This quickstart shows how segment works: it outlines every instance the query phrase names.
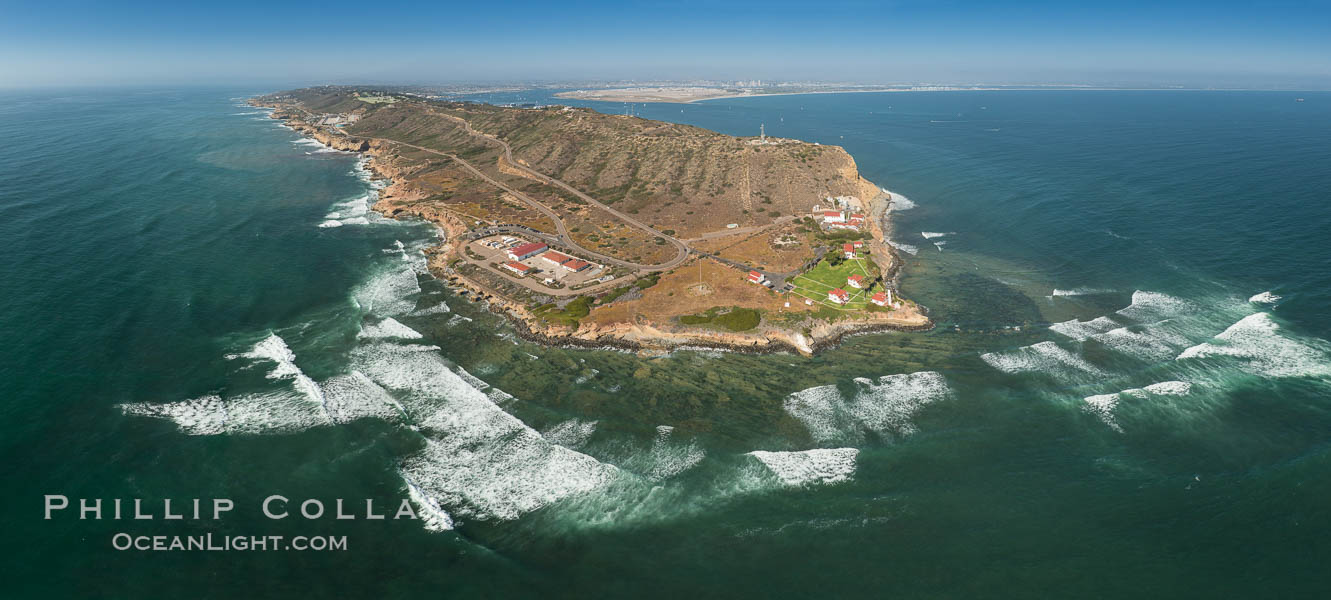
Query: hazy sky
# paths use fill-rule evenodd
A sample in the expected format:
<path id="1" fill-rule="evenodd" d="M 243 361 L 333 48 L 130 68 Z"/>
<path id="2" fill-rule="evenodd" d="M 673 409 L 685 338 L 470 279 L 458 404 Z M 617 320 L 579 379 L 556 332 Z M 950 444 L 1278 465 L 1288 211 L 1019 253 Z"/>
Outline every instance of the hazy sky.
<path id="1" fill-rule="evenodd" d="M 467 0 L 412 3 L 382 1 L 289 3 L 279 6 L 246 2 L 0 2 L 0 87 L 62 85 L 232 82 L 294 85 L 323 82 L 428 82 L 530 79 L 766 79 L 870 82 L 1007 83 L 1044 82 L 1331 89 L 1331 2 L 1039 2 L 769 0 L 760 2 L 652 1 L 587 2 L 548 0 L 541 2 Z"/>

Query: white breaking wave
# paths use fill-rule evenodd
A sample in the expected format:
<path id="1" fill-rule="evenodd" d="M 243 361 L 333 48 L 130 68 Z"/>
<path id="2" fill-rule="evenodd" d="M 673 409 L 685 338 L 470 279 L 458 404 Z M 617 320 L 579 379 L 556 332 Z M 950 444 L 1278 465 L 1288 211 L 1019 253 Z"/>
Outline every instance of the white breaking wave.
<path id="1" fill-rule="evenodd" d="M 1213 338 L 1218 342 L 1210 342 L 1190 347 L 1177 356 L 1177 360 L 1223 356 L 1240 359 L 1244 364 L 1246 370 L 1254 374 L 1275 377 L 1314 376 L 1325 376 L 1331 374 L 1331 362 L 1325 342 L 1318 340 L 1299 341 L 1281 334 L 1279 326 L 1269 314 L 1264 312 L 1248 315 Z"/>
<path id="2" fill-rule="evenodd" d="M 654 482 L 659 482 L 679 474 L 691 468 L 701 462 L 705 456 L 705 452 L 694 439 L 682 444 L 671 441 L 673 427 L 667 426 L 659 426 L 652 448 L 646 457 L 651 466 L 643 473 L 647 479 Z"/>
<path id="3" fill-rule="evenodd" d="M 1048 341 L 1012 350 L 983 354 L 980 358 L 995 368 L 1008 373 L 1039 372 L 1061 377 L 1092 375 L 1105 376 L 1104 372 L 1090 363 L 1053 343 Z"/>
<path id="4" fill-rule="evenodd" d="M 332 377 L 320 384 L 327 399 L 326 403 L 328 415 L 336 423 L 346 423 L 362 418 L 377 418 L 392 422 L 400 420 L 405 416 L 405 409 L 389 393 L 358 371 L 352 371 L 351 373 Z"/>
<path id="5" fill-rule="evenodd" d="M 267 378 L 274 379 L 292 378 L 295 388 L 310 400 L 322 404 L 325 400 L 322 392 L 317 384 L 296 366 L 294 354 L 283 339 L 275 334 L 271 334 L 259 342 L 248 352 L 236 355 L 228 355 L 227 358 L 246 358 L 256 360 L 263 360 L 275 362 L 276 366 L 267 374 Z"/>
<path id="6" fill-rule="evenodd" d="M 1143 327 L 1140 332 L 1124 327 L 1091 336 L 1091 339 L 1098 341 L 1120 353 L 1146 360 L 1166 360 L 1190 343 L 1188 339 L 1171 331 L 1163 324 Z"/>
<path id="7" fill-rule="evenodd" d="M 271 333 L 246 353 L 227 355 L 227 359 L 247 359 L 274 362 L 275 366 L 265 375 L 269 378 L 289 381 L 294 392 L 274 392 L 223 397 L 214 395 L 167 404 L 134 403 L 121 406 L 125 414 L 170 419 L 185 433 L 191 435 L 244 434 L 276 434 L 291 433 L 314 427 L 369 417 L 396 421 L 403 413 L 401 406 L 379 387 L 357 372 L 336 376 L 322 383 L 316 383 L 296 366 L 294 354 L 280 336 Z"/>
<path id="8" fill-rule="evenodd" d="M 1119 400 L 1119 394 L 1101 394 L 1087 397 L 1083 399 L 1084 405 L 1084 409 L 1100 418 L 1102 421 L 1112 429 L 1119 432 L 1123 431 L 1116 418 L 1114 412 Z"/>
<path id="9" fill-rule="evenodd" d="M 378 323 L 364 326 L 358 336 L 362 338 L 389 338 L 412 339 L 421 339 L 423 335 L 390 317 L 384 319 Z"/>
<path id="10" fill-rule="evenodd" d="M 362 309 L 381 315 L 399 315 L 409 313 L 415 309 L 415 301 L 412 297 L 421 292 L 416 270 L 409 265 L 382 272 L 376 275 L 356 289 L 353 293 L 353 298 Z"/>
<path id="11" fill-rule="evenodd" d="M 949 235 L 955 234 L 955 232 L 921 232 L 920 235 L 926 239 L 933 239 Z"/>
<path id="12" fill-rule="evenodd" d="M 1273 304 L 1279 301 L 1282 297 L 1270 291 L 1266 291 L 1252 296 L 1248 300 L 1250 303 Z"/>
<path id="13" fill-rule="evenodd" d="M 898 211 L 908 210 L 913 208 L 917 205 L 905 196 L 897 193 L 890 193 L 890 204 L 891 210 Z"/>
<path id="14" fill-rule="evenodd" d="M 1115 412 L 1122 395 L 1145 399 L 1150 395 L 1165 396 L 1183 396 L 1190 393 L 1192 384 L 1182 381 L 1166 381 L 1139 388 L 1135 388 L 1124 390 L 1118 393 L 1095 395 L 1084 398 L 1084 409 L 1096 415 L 1112 429 L 1119 432 L 1123 430 L 1116 417 Z"/>
<path id="15" fill-rule="evenodd" d="M 1132 303 L 1116 313 L 1142 323 L 1156 322 L 1186 314 L 1196 312 L 1196 306 L 1190 302 L 1175 297 L 1160 293 L 1137 290 L 1132 294 Z"/>
<path id="16" fill-rule="evenodd" d="M 888 244 L 897 249 L 912 255 L 918 255 L 918 247 L 912 245 L 890 240 L 887 240 Z"/>
<path id="17" fill-rule="evenodd" d="M 875 382 L 866 378 L 856 378 L 857 392 L 851 399 L 844 399 L 835 385 L 819 386 L 791 394 L 784 402 L 785 410 L 804 425 L 819 444 L 863 442 L 863 431 L 868 430 L 880 436 L 909 435 L 917 430 L 911 419 L 923 406 L 946 398 L 951 391 L 942 375 L 932 370 L 914 373 L 883 376 Z"/>
<path id="18" fill-rule="evenodd" d="M 443 300 L 434 305 L 429 307 L 419 309 L 411 313 L 412 316 L 424 316 L 449 313 L 451 310 L 448 304 L 447 305 Z"/>
<path id="19" fill-rule="evenodd" d="M 377 213 L 372 212 L 373 205 L 378 199 L 377 187 L 371 184 L 372 189 L 368 192 L 357 197 L 334 204 L 324 217 L 324 221 L 320 223 L 319 227 L 335 227 L 343 225 L 367 225 L 372 223 L 395 224 L 400 222 L 390 219 L 384 218 Z"/>
<path id="20" fill-rule="evenodd" d="M 404 475 L 404 480 L 408 488 L 409 496 L 418 509 L 417 513 L 421 519 L 425 529 L 431 531 L 446 531 L 454 528 L 454 523 L 450 515 L 439 506 L 438 502 L 426 495 L 414 481 Z"/>
<path id="21" fill-rule="evenodd" d="M 611 465 L 602 464 L 591 457 L 554 444 L 499 407 L 483 391 L 471 385 L 429 347 L 375 343 L 356 348 L 352 354 L 353 363 L 376 383 L 399 394 L 409 414 L 416 417 L 427 440 L 425 447 L 402 464 L 403 475 L 416 483 L 423 494 L 456 513 L 484 519 L 512 519 L 573 495 L 585 493 L 606 485 L 619 471 Z"/>
<path id="22" fill-rule="evenodd" d="M 243 395 L 225 399 L 214 395 L 178 402 L 162 404 L 136 403 L 121 405 L 122 413 L 129 415 L 169 419 L 188 435 L 251 434 L 272 434 L 291 433 L 330 423 L 329 416 L 322 406 L 309 402 L 304 395 L 285 393 Z"/>
<path id="23" fill-rule="evenodd" d="M 552 443 L 572 449 L 577 449 L 586 444 L 594 433 L 598 422 L 594 420 L 584 420 L 575 418 L 559 423 L 541 434 Z"/>
<path id="24" fill-rule="evenodd" d="M 1074 296 L 1091 295 L 1111 293 L 1114 291 L 1110 290 L 1091 288 L 1077 288 L 1071 290 L 1053 289 L 1050 295 L 1052 297 Z"/>
<path id="25" fill-rule="evenodd" d="M 1188 394 L 1191 390 L 1192 384 L 1182 381 L 1167 381 L 1146 386 L 1142 389 L 1147 392 L 1158 395 L 1172 395 L 1179 396 Z M 1127 393 L 1132 393 L 1136 390 L 1128 390 Z"/>
<path id="26" fill-rule="evenodd" d="M 817 449 L 794 452 L 779 452 L 755 451 L 747 453 L 760 462 L 786 486 L 799 487 L 841 483 L 852 479 L 856 468 L 856 463 L 859 450 L 854 448 L 840 448 L 838 449 Z"/>
<path id="27" fill-rule="evenodd" d="M 1096 334 L 1119 328 L 1120 324 L 1108 317 L 1103 316 L 1087 321 L 1071 320 L 1050 325 L 1050 330 L 1078 341 L 1082 341 Z"/>

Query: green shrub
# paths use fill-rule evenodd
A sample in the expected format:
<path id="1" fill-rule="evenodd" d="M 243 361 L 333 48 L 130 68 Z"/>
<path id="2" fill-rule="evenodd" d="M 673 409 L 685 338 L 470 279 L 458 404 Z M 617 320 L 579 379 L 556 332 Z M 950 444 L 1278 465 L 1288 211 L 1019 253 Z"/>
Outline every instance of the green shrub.
<path id="1" fill-rule="evenodd" d="M 761 322 L 761 316 L 758 310 L 754 309 L 743 309 L 737 308 L 725 314 L 716 316 L 713 320 L 718 324 L 732 331 L 743 331 L 755 328 Z"/>

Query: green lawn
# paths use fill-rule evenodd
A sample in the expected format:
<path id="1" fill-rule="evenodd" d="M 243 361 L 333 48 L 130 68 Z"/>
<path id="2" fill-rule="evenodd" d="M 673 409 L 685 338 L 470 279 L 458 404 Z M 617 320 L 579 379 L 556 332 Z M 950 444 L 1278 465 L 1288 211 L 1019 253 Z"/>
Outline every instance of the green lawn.
<path id="1" fill-rule="evenodd" d="M 854 273 L 865 277 L 865 286 L 879 275 L 878 267 L 864 255 L 860 258 L 845 260 L 841 264 L 834 266 L 825 258 L 807 272 L 788 280 L 797 287 L 790 294 L 813 300 L 817 304 L 842 310 L 862 310 L 869 306 L 866 291 L 853 288 L 847 284 L 847 278 Z M 828 300 L 828 292 L 836 287 L 846 290 L 850 296 L 850 301 L 844 305 L 838 305 Z"/>

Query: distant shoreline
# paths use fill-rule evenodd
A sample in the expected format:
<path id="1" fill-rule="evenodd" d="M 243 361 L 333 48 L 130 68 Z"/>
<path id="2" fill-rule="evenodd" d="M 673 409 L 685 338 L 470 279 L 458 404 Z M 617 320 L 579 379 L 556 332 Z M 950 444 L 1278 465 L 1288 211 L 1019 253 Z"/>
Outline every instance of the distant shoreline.
<path id="1" fill-rule="evenodd" d="M 1149 92 L 1244 92 L 1301 94 L 1318 92 L 1314 90 L 1278 90 L 1239 88 L 1122 88 L 1089 86 L 1084 87 L 959 87 L 804 90 L 785 92 L 769 92 L 755 93 L 733 92 L 717 88 L 609 88 L 601 90 L 573 90 L 555 93 L 553 97 L 589 101 L 631 103 L 664 103 L 687 104 L 713 100 L 760 97 L 825 94 L 937 92 L 1012 91 L 1126 91 Z M 697 90 L 697 94 L 689 95 L 691 90 Z"/>
<path id="2" fill-rule="evenodd" d="M 663 88 L 619 88 L 600 90 L 575 90 L 555 93 L 554 97 L 591 101 L 614 102 L 641 102 L 686 104 L 711 100 L 756 97 L 821 94 L 904 92 L 937 91 L 998 91 L 1002 88 L 979 88 L 897 89 L 893 88 L 877 89 L 849 89 L 803 90 L 784 92 L 764 92 L 758 93 L 736 92 L 715 88 Z"/>

